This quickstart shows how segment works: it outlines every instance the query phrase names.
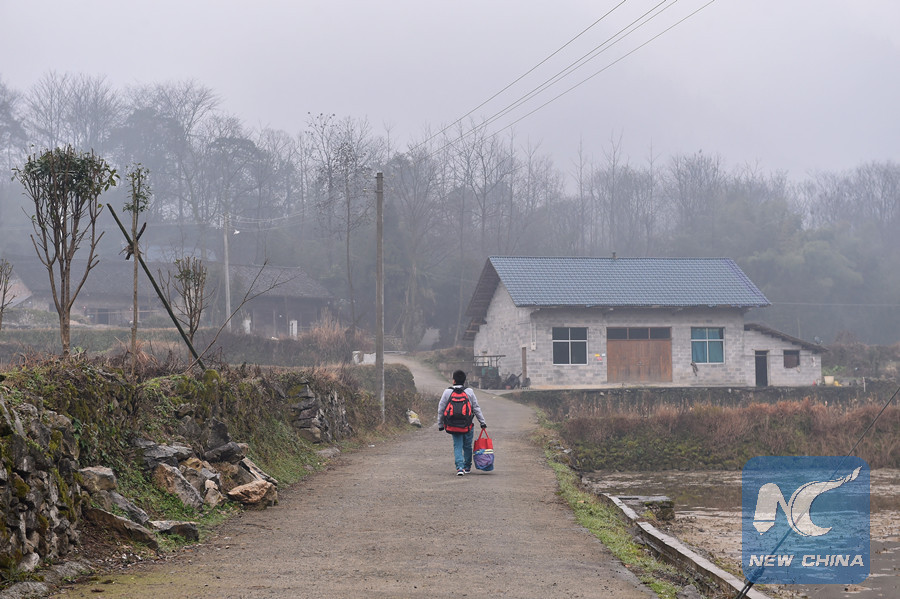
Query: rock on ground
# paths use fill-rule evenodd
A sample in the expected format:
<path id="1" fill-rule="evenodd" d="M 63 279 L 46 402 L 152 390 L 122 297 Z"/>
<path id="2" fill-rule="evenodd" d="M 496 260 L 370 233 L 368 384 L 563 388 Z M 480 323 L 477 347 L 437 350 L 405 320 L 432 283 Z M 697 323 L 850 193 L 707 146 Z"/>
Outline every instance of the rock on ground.
<path id="1" fill-rule="evenodd" d="M 531 409 L 484 392 L 477 392 L 496 450 L 496 470 L 456 477 L 453 464 L 451 437 L 433 426 L 413 431 L 399 439 L 336 457 L 325 471 L 313 475 L 288 489 L 279 489 L 279 505 L 264 511 L 248 511 L 225 523 L 208 541 L 175 559 L 111 578 L 111 584 L 91 583 L 66 590 L 65 599 L 96 597 L 93 591 L 101 590 L 107 599 L 126 597 L 131 599 L 239 597 L 289 599 L 300 595 L 324 599 L 418 597 L 433 599 L 468 597 L 608 597 L 632 599 L 655 597 L 599 541 L 575 523 L 571 511 L 556 497 L 556 479 L 539 449 L 528 439 L 536 421 Z M 418 388 L 434 395 L 435 411 L 440 391 L 446 387 L 446 377 L 416 366 L 413 370 Z"/>

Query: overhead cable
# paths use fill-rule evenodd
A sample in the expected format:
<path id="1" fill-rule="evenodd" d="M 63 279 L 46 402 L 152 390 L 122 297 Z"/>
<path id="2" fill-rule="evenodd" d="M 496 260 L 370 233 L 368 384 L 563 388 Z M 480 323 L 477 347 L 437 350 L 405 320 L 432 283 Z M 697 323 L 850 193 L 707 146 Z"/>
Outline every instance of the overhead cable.
<path id="1" fill-rule="evenodd" d="M 599 75 L 694 16 L 715 2 L 714 0 L 708 2 L 605 66 L 587 77 L 501 128 L 490 133 L 487 137 L 493 137 L 506 130 L 564 96 Z M 488 118 L 484 122 L 461 134 L 455 139 L 445 144 L 438 149 L 429 153 L 428 158 L 435 155 L 474 133 L 483 129 L 522 104 L 536 94 L 551 86 L 538 87 Z M 638 29 L 670 7 L 658 8 L 669 0 L 664 0 L 610 38 L 614 44 L 634 33 Z M 580 59 L 547 81 L 551 84 L 556 82 L 583 65 L 578 63 L 584 59 L 584 64 L 602 53 L 607 40 L 593 51 Z"/>
<path id="2" fill-rule="evenodd" d="M 420 143 L 412 147 L 409 151 L 414 151 L 447 131 L 481 108 L 537 69 L 601 22 L 618 8 L 625 4 L 627 0 L 623 0 L 583 30 L 531 68 L 475 107 L 436 133 L 432 135 Z"/>

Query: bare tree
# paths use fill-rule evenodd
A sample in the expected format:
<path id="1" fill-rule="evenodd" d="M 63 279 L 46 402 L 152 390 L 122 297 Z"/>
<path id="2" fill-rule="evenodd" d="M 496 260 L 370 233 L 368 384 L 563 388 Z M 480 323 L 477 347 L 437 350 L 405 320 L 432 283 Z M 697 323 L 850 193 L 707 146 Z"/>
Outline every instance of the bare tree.
<path id="1" fill-rule="evenodd" d="M 170 305 L 174 305 L 182 317 L 177 320 L 188 327 L 188 336 L 191 346 L 202 320 L 203 313 L 209 304 L 207 289 L 207 269 L 200 259 L 192 257 L 175 259 L 175 274 L 160 272 L 160 278 L 163 282 L 164 292 Z M 229 324 L 235 315 L 239 313 L 248 302 L 290 281 L 294 278 L 276 278 L 265 281 L 261 280 L 268 262 L 264 262 L 254 276 L 237 307 L 227 316 L 206 347 L 201 353 L 201 357 L 211 350 L 221 333 Z"/>
<path id="2" fill-rule="evenodd" d="M 576 215 L 578 215 L 575 228 L 571 230 L 575 238 L 573 254 L 581 256 L 589 254 L 589 248 L 593 247 L 594 231 L 594 220 L 591 216 L 592 206 L 590 199 L 593 195 L 591 189 L 593 179 L 590 175 L 592 168 L 589 158 L 585 155 L 583 138 L 579 143 L 577 155 L 573 163 L 574 170 L 573 175 L 577 190 L 574 198 Z"/>
<path id="3" fill-rule="evenodd" d="M 21 182 L 34 205 L 32 241 L 39 258 L 46 268 L 49 276 L 52 295 L 59 318 L 63 355 L 68 356 L 70 345 L 70 319 L 72 307 L 90 271 L 98 262 L 96 249 L 103 232 L 98 229 L 98 219 L 102 209 L 98 196 L 116 184 L 116 171 L 103 160 L 92 153 L 79 153 L 69 146 L 46 151 L 42 154 L 30 156 L 23 167 L 13 169 L 14 177 Z M 89 242 L 85 271 L 73 281 L 75 256 L 85 241 Z"/>
<path id="4" fill-rule="evenodd" d="M 717 225 L 722 203 L 722 196 L 726 178 L 721 159 L 698 151 L 692 155 L 681 155 L 673 157 L 670 161 L 666 186 L 674 217 L 672 225 L 678 233 L 673 236 L 673 251 L 686 254 L 703 255 L 715 252 L 715 245 L 722 234 Z"/>
<path id="5" fill-rule="evenodd" d="M 519 253 L 523 251 L 533 251 L 529 244 L 533 238 L 539 236 L 529 233 L 537 229 L 536 214 L 562 196 L 562 180 L 554 168 L 550 157 L 539 153 L 539 144 L 533 144 L 529 142 L 521 149 L 522 155 L 521 159 L 517 159 L 518 165 L 511 178 L 512 183 L 508 190 L 508 201 L 503 214 L 501 234 L 502 245 L 497 248 L 504 254 Z M 579 235 L 577 228 L 572 234 Z"/>
<path id="6" fill-rule="evenodd" d="M 180 315 L 178 320 L 189 329 L 187 333 L 190 342 L 193 343 L 194 337 L 200 326 L 203 313 L 209 304 L 206 286 L 208 270 L 200 259 L 193 257 L 175 259 L 175 273 L 164 275 L 160 271 L 160 275 L 168 302 L 173 305 Z"/>
<path id="7" fill-rule="evenodd" d="M 397 154 L 387 166 L 386 178 L 389 182 L 388 200 L 396 214 L 397 226 L 393 242 L 400 248 L 395 260 L 404 262 L 394 264 L 395 268 L 404 275 L 402 310 L 398 316 L 398 324 L 404 344 L 408 349 L 413 349 L 423 336 L 425 329 L 425 303 L 430 300 L 428 288 L 424 283 L 426 275 L 440 261 L 452 251 L 452 244 L 433 243 L 434 238 L 441 236 L 440 201 L 444 192 L 440 162 L 432 156 L 432 149 L 424 144 L 414 144 L 405 154 Z"/>
<path id="8" fill-rule="evenodd" d="M 897 226 L 900 221 L 900 165 L 891 162 L 881 163 L 872 162 L 857 167 L 852 178 L 851 187 L 851 202 L 858 215 L 871 223 L 871 227 L 877 230 L 884 244 L 893 248 L 898 247 L 896 234 Z"/>
<path id="9" fill-rule="evenodd" d="M 255 200 L 253 218 L 245 221 L 256 233 L 256 249 L 254 262 L 259 263 L 271 255 L 268 238 L 272 231 L 283 229 L 290 229 L 293 235 L 301 236 L 304 216 L 302 209 L 294 211 L 294 203 L 302 199 L 301 190 L 297 184 L 299 179 L 298 162 L 300 150 L 299 141 L 282 131 L 265 129 L 257 133 L 255 158 L 249 169 Z M 283 253 L 284 249 L 277 247 L 272 247 L 279 250 Z"/>
<path id="10" fill-rule="evenodd" d="M 309 218 L 311 212 L 310 208 L 313 204 L 313 197 L 315 185 L 314 151 L 311 136 L 301 131 L 296 137 L 296 152 L 293 157 L 293 161 L 296 166 L 296 175 L 292 178 L 295 192 L 286 198 L 285 209 L 288 214 L 298 214 L 299 225 L 295 228 L 296 234 L 291 236 L 292 240 L 291 245 L 299 249 L 300 240 L 295 237 L 303 237 L 306 232 L 311 230 L 315 224 L 315 218 Z"/>
<path id="11" fill-rule="evenodd" d="M 54 148 L 64 143 L 66 134 L 65 129 L 65 117 L 69 99 L 70 77 L 64 74 L 60 75 L 52 71 L 42 77 L 27 93 L 25 99 L 25 122 L 30 140 L 38 145 L 50 148 Z"/>
<path id="12" fill-rule="evenodd" d="M 106 149 L 106 143 L 114 129 L 120 125 L 124 114 L 123 103 L 111 85 L 102 76 L 96 77 L 81 74 L 70 79 L 67 94 L 67 101 L 63 111 L 64 127 L 67 137 L 67 141 L 77 148 L 90 149 L 98 151 Z"/>
<path id="13" fill-rule="evenodd" d="M 131 90 L 132 116 L 141 115 L 146 117 L 144 125 L 150 125 L 151 129 L 141 128 L 148 131 L 156 130 L 152 137 L 165 144 L 165 155 L 159 164 L 151 164 L 154 173 L 161 174 L 164 168 L 170 171 L 171 189 L 165 194 L 157 187 L 157 197 L 169 202 L 168 209 L 180 224 L 187 222 L 187 209 L 200 201 L 203 140 L 204 136 L 200 134 L 203 125 L 214 115 L 220 101 L 211 89 L 191 80 L 135 88 Z"/>
<path id="14" fill-rule="evenodd" d="M 30 138 L 49 148 L 70 144 L 81 150 L 103 151 L 114 129 L 120 125 L 124 114 L 123 104 L 113 87 L 101 76 L 58 74 L 50 71 L 31 88 L 25 98 L 25 122 Z"/>
<path id="15" fill-rule="evenodd" d="M 461 141 L 456 144 L 456 153 L 454 157 L 461 186 L 467 190 L 474 201 L 474 218 L 480 230 L 480 240 L 479 247 L 481 255 L 486 256 L 491 252 L 488 244 L 496 232 L 491 226 L 492 221 L 499 215 L 503 193 L 511 184 L 511 178 L 515 170 L 515 163 L 512 153 L 496 135 L 487 134 L 485 127 L 470 126 L 470 131 L 466 132 L 464 127 L 460 122 L 458 136 Z"/>
<path id="16" fill-rule="evenodd" d="M 641 176 L 638 191 L 637 203 L 639 210 L 639 217 L 643 240 L 643 255 L 653 255 L 655 248 L 660 244 L 661 230 L 661 223 L 665 206 L 661 195 L 658 189 L 658 176 L 656 168 L 657 159 L 651 146 L 646 160 L 647 164 L 646 169 Z"/>
<path id="17" fill-rule="evenodd" d="M 18 156 L 20 147 L 24 147 L 26 138 L 25 131 L 20 120 L 19 109 L 21 102 L 20 94 L 0 80 L 0 149 L 3 153 L 6 164 L 10 168 L 14 165 L 13 156 Z"/>
<path id="18" fill-rule="evenodd" d="M 0 330 L 2 330 L 3 315 L 5 310 L 17 296 L 11 292 L 12 278 L 12 264 L 4 259 L 0 259 Z"/>
<path id="19" fill-rule="evenodd" d="M 372 135 L 368 121 L 348 118 L 335 122 L 332 116 L 320 115 L 309 120 L 316 153 L 316 165 L 324 194 L 319 198 L 318 206 L 325 219 L 329 231 L 338 234 L 344 242 L 345 270 L 351 314 L 351 326 L 356 326 L 357 319 L 353 272 L 353 262 L 351 252 L 353 234 L 369 221 L 371 213 L 371 199 L 365 190 L 374 166 L 381 158 L 381 144 Z"/>
<path id="20" fill-rule="evenodd" d="M 806 215 L 807 225 L 811 228 L 827 228 L 848 221 L 853 209 L 850 199 L 850 183 L 846 177 L 832 172 L 823 172 L 815 175 L 803 184 L 801 204 Z"/>
<path id="21" fill-rule="evenodd" d="M 623 222 L 631 208 L 628 204 L 624 178 L 627 161 L 621 149 L 622 142 L 621 136 L 617 139 L 611 137 L 608 149 L 604 150 L 606 162 L 595 171 L 593 175 L 595 183 L 592 189 L 597 193 L 593 200 L 597 208 L 596 216 L 600 219 L 599 226 L 608 250 L 622 252 L 621 242 Z"/>

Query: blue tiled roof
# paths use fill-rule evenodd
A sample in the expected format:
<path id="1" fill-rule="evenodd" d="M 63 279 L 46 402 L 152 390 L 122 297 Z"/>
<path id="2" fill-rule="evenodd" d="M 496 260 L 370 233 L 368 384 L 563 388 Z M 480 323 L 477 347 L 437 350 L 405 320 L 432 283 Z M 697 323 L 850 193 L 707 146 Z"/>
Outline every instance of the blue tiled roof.
<path id="1" fill-rule="evenodd" d="M 598 258 L 576 257 L 495 257 L 490 257 L 481 278 L 492 267 L 517 306 L 557 306 L 676 307 L 709 306 L 755 307 L 766 306 L 771 303 L 730 258 Z"/>

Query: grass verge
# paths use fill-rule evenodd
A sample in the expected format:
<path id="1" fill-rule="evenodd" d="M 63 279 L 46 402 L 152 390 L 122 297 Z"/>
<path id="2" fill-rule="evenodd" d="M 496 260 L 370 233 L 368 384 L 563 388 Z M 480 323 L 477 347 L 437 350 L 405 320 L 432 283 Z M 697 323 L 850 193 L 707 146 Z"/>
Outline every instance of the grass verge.
<path id="1" fill-rule="evenodd" d="M 601 503 L 595 496 L 581 489 L 580 484 L 575 475 L 567 466 L 551 459 L 550 465 L 556 473 L 559 486 L 558 494 L 567 502 L 573 511 L 577 522 L 597 537 L 613 554 L 619 560 L 662 599 L 675 599 L 677 593 L 683 585 L 676 585 L 672 579 L 679 579 L 683 576 L 674 568 L 657 560 L 646 552 L 642 546 L 634 542 L 627 526 L 618 516 L 614 509 Z"/>
<path id="2" fill-rule="evenodd" d="M 578 524 L 586 528 L 596 537 L 633 573 L 662 599 L 675 599 L 678 592 L 682 587 L 693 582 L 675 568 L 656 559 L 641 545 L 635 542 L 628 526 L 611 506 L 604 504 L 593 494 L 583 489 L 577 476 L 567 463 L 568 455 L 560 451 L 557 432 L 558 426 L 547 419 L 539 409 L 539 429 L 534 438 L 543 447 L 549 464 L 556 474 L 559 489 L 557 493 L 571 508 Z"/>

